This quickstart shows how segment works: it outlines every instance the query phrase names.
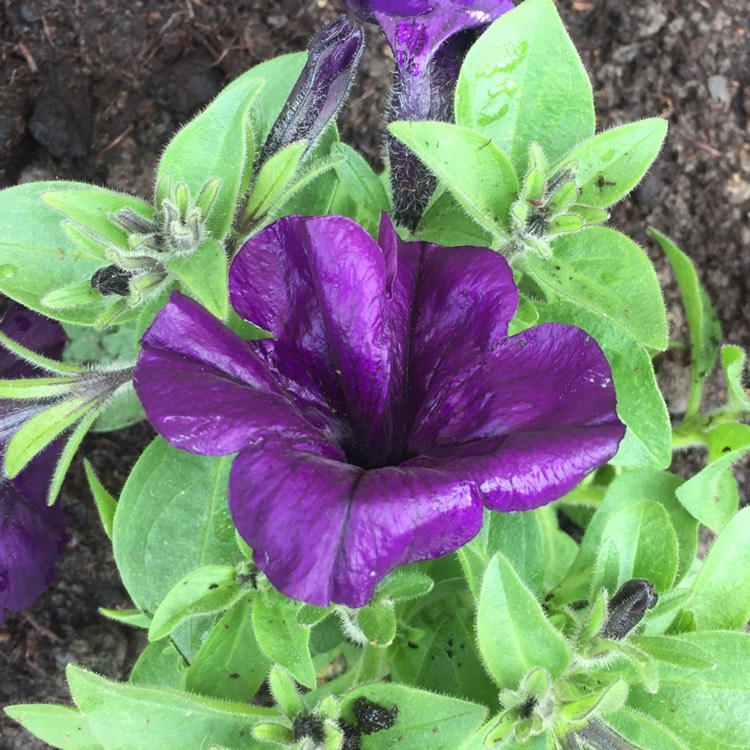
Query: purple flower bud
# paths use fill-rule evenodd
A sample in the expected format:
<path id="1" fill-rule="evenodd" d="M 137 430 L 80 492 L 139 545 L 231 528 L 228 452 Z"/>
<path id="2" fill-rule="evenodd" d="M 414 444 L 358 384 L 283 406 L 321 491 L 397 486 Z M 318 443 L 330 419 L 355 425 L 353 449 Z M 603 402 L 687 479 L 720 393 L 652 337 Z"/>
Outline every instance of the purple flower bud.
<path id="1" fill-rule="evenodd" d="M 615 640 L 623 639 L 630 631 L 640 623 L 647 610 L 651 609 L 658 603 L 658 597 L 651 583 L 643 579 L 633 579 L 624 583 L 609 603 L 609 613 L 600 633 L 603 637 Z"/>
<path id="2" fill-rule="evenodd" d="M 363 50 L 364 34 L 360 25 L 342 16 L 326 25 L 313 36 L 310 43 L 308 60 L 283 109 L 273 126 L 262 151 L 260 163 L 267 161 L 271 156 L 292 143 L 304 139 L 308 140 L 308 151 L 331 120 L 336 116 L 348 93 Z"/>
<path id="3" fill-rule="evenodd" d="M 489 24 L 514 7 L 511 0 L 381 0 L 344 0 L 345 4 L 363 20 L 374 21 L 380 25 L 393 51 L 396 65 L 389 120 L 429 120 L 450 121 L 452 117 L 452 98 L 463 58 L 478 36 Z M 415 229 L 436 185 L 436 179 L 415 155 L 394 138 L 387 139 L 394 207 L 393 216 L 396 222 L 411 230 Z"/>

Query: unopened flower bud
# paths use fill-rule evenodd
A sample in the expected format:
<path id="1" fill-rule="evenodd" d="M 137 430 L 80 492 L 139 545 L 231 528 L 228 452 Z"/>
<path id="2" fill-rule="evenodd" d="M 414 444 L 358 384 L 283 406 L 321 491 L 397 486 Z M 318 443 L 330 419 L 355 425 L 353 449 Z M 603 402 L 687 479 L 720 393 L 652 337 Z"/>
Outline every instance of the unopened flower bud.
<path id="1" fill-rule="evenodd" d="M 129 285 L 132 274 L 116 265 L 110 265 L 97 270 L 91 278 L 91 287 L 98 291 L 104 296 L 120 296 L 127 297 L 130 293 L 130 287 Z"/>
<path id="2" fill-rule="evenodd" d="M 292 143 L 304 139 L 308 141 L 308 150 L 336 115 L 348 94 L 364 45 L 364 33 L 360 25 L 342 16 L 326 25 L 313 36 L 310 43 L 308 60 L 283 109 L 273 126 L 261 153 L 260 164 L 264 163 L 273 155 Z"/>
<path id="3" fill-rule="evenodd" d="M 653 608 L 658 601 L 658 597 L 651 583 L 643 579 L 633 579 L 624 583 L 609 603 L 609 612 L 601 631 L 603 637 L 615 640 L 623 639 L 631 630 L 639 624 L 648 610 Z"/>

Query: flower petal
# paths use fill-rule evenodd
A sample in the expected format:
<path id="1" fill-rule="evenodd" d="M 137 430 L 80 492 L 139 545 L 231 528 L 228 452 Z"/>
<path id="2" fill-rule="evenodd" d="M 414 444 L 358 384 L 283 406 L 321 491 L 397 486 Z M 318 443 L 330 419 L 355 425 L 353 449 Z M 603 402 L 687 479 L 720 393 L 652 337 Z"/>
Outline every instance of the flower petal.
<path id="1" fill-rule="evenodd" d="M 52 580 L 55 562 L 65 546 L 67 539 L 64 530 L 67 523 L 67 517 L 58 506 L 48 506 L 46 502 L 47 489 L 59 452 L 58 445 L 47 449 L 41 454 L 14 480 L 3 479 L 0 483 L 0 627 L 3 623 L 5 609 L 17 611 L 26 607 L 42 594 Z"/>
<path id="2" fill-rule="evenodd" d="M 478 484 L 489 507 L 505 510 L 519 510 L 542 505 L 564 494 L 591 471 L 609 460 L 616 452 L 625 429 L 617 417 L 615 393 L 609 366 L 597 343 L 583 331 L 571 326 L 553 323 L 537 326 L 500 343 L 493 352 L 481 359 L 446 366 L 433 377 L 415 419 L 409 445 L 410 452 L 429 458 L 415 460 L 416 465 L 441 465 L 468 472 Z"/>
<path id="3" fill-rule="evenodd" d="M 386 412 L 392 387 L 391 374 L 394 347 L 386 291 L 386 266 L 382 250 L 361 226 L 346 217 L 328 216 L 311 218 L 291 216 L 279 220 L 250 239 L 236 257 L 230 270 L 230 288 L 233 306 L 240 316 L 270 331 L 275 341 L 259 343 L 286 378 L 310 391 L 317 389 L 330 408 L 353 426 L 356 439 L 376 452 L 390 442 L 391 420 Z"/>
<path id="4" fill-rule="evenodd" d="M 409 375 L 409 422 L 413 421 L 434 379 L 439 384 L 457 371 L 462 372 L 473 367 L 506 338 L 508 325 L 518 306 L 518 294 L 509 265 L 502 256 L 487 248 L 467 247 L 446 248 L 427 243 L 423 243 L 417 288 L 413 305 Z M 405 246 L 419 244 L 401 242 L 401 254 L 406 252 Z"/>
<path id="5" fill-rule="evenodd" d="M 23 346 L 51 358 L 57 358 L 61 355 L 66 341 L 66 337 L 63 327 L 57 322 L 47 318 L 17 303 L 11 303 L 0 320 L 0 331 Z M 18 378 L 37 374 L 37 369 L 0 346 L 0 378 Z"/>
<path id="6" fill-rule="evenodd" d="M 151 422 L 172 445 L 206 455 L 224 455 L 234 453 L 253 440 L 278 434 L 293 437 L 307 437 L 326 427 L 326 415 L 315 410 L 312 405 L 304 414 L 301 407 L 290 400 L 264 361 L 252 350 L 252 346 L 227 328 L 197 303 L 176 292 L 168 304 L 161 310 L 142 339 L 142 350 L 134 376 L 135 387 Z"/>
<path id="7" fill-rule="evenodd" d="M 460 32 L 486 26 L 514 7 L 511 0 L 435 0 L 419 5 L 429 5 L 428 9 L 414 13 L 406 8 L 398 10 L 386 0 L 376 0 L 370 3 L 373 16 L 381 27 L 394 53 L 396 64 L 402 75 L 419 76 L 424 72 L 437 51 L 446 40 Z"/>
<path id="8" fill-rule="evenodd" d="M 343 456 L 329 443 L 294 444 L 290 441 L 271 441 L 242 450 L 232 466 L 229 489 L 230 512 L 241 535 L 254 550 L 255 561 L 279 590 L 291 597 L 322 606 L 334 602 L 356 607 L 364 605 L 372 596 L 376 586 L 389 571 L 402 564 L 432 558 L 453 551 L 473 537 L 481 527 L 481 504 L 473 484 L 440 469 L 391 467 L 367 471 L 342 462 Z"/>

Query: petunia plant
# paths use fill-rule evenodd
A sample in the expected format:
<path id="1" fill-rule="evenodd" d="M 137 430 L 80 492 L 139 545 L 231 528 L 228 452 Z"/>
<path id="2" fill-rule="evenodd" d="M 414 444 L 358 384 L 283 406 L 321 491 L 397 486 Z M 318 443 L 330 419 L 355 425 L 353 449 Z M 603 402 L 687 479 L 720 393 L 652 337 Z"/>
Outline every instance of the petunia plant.
<path id="1" fill-rule="evenodd" d="M 161 157 L 149 200 L 73 182 L 28 183 L 0 192 L 0 289 L 40 335 L 17 337 L 2 324 L 8 367 L 1 382 L 3 466 L 0 566 L 0 605 L 19 610 L 46 586 L 67 521 L 52 503 L 84 434 L 148 420 L 157 432 L 116 497 L 86 463 L 91 490 L 133 607 L 101 614 L 143 632 L 144 648 L 125 683 L 70 665 L 67 670 L 74 705 L 18 705 L 5 711 L 39 738 L 60 750 L 231 750 L 283 747 L 299 750 L 513 750 L 727 750 L 746 748 L 750 729 L 750 512 L 743 508 L 731 467 L 750 451 L 745 352 L 726 344 L 694 265 L 664 234 L 651 230 L 679 280 L 690 329 L 691 373 L 686 413 L 672 424 L 656 380 L 652 360 L 669 346 L 667 317 L 656 273 L 642 248 L 606 224 L 609 207 L 629 193 L 657 157 L 668 128 L 658 117 L 597 132 L 589 80 L 551 0 L 367 0 L 349 0 L 344 15 L 315 33 L 306 52 L 273 59 L 243 74 L 174 136 Z M 386 171 L 378 175 L 356 149 L 340 141 L 336 121 L 357 70 L 366 30 L 359 22 L 379 25 L 394 54 L 394 84 L 384 137 Z M 706 448 L 705 467 L 687 480 L 670 471 L 673 452 L 691 444 Z M 726 383 L 725 405 L 707 411 L 703 385 L 719 361 Z M 88 356 L 92 342 L 107 358 Z"/>

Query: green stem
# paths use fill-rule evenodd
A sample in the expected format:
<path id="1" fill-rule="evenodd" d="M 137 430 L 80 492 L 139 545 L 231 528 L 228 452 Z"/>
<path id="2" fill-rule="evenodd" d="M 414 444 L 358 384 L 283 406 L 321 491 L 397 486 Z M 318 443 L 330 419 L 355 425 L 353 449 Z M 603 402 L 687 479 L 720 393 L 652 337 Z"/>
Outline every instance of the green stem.
<path id="1" fill-rule="evenodd" d="M 382 657 L 382 650 L 369 644 L 364 647 L 362 656 L 359 665 L 358 675 L 356 680 L 358 684 L 362 684 L 377 681 L 379 677 Z"/>

